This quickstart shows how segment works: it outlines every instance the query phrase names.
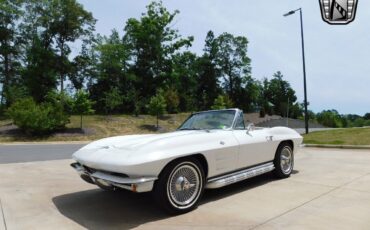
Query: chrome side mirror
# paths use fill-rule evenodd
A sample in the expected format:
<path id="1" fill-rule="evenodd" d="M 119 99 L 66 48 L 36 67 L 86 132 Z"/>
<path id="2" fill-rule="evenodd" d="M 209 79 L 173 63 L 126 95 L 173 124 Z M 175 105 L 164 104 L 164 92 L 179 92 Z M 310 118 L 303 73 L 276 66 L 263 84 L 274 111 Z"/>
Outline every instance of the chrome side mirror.
<path id="1" fill-rule="evenodd" d="M 252 131 L 253 131 L 255 127 L 256 126 L 252 123 L 248 124 L 248 126 L 246 128 L 246 133 L 249 134 L 251 130 Z"/>

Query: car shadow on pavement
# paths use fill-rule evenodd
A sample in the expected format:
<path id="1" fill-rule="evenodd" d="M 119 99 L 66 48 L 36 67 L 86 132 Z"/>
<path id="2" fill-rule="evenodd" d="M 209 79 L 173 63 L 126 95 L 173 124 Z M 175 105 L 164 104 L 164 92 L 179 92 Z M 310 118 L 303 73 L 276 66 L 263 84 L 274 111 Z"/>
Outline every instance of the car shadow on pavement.
<path id="1" fill-rule="evenodd" d="M 151 193 L 133 193 L 129 191 L 122 190 L 113 192 L 109 191 L 104 191 L 100 189 L 94 189 L 56 196 L 52 200 L 59 211 L 63 215 L 84 227 L 90 229 L 131 229 L 146 223 L 162 219 L 172 217 L 162 211 L 154 201 Z M 200 205 L 215 201 L 262 185 L 276 180 L 273 174 L 269 173 L 218 189 L 210 190 L 206 190 L 200 202 Z"/>
<path id="2" fill-rule="evenodd" d="M 263 185 L 277 180 L 277 178 L 272 174 L 274 173 L 268 173 L 262 175 L 245 180 L 237 183 L 233 184 L 217 189 L 211 189 L 205 190 L 205 192 L 202 198 L 202 200 L 200 200 L 200 205 L 210 202 L 216 201 L 220 199 L 240 193 Z"/>
<path id="3" fill-rule="evenodd" d="M 169 217 L 164 213 L 160 212 L 150 193 L 133 193 L 129 191 L 122 190 L 114 191 L 105 191 L 101 189 L 92 189 L 63 195 L 55 197 L 52 200 L 59 211 L 62 214 L 75 222 L 88 229 L 131 229 L 145 223 Z"/>

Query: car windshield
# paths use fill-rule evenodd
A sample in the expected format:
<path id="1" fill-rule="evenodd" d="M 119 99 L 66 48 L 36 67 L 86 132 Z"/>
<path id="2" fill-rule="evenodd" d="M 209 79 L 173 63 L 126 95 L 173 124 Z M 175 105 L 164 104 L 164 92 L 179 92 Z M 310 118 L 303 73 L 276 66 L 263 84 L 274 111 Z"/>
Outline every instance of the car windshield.
<path id="1" fill-rule="evenodd" d="M 219 111 L 210 111 L 193 114 L 177 129 L 180 130 L 201 130 L 206 129 L 204 130 L 213 129 L 227 129 L 232 127 L 232 125 L 235 115 L 236 111 L 234 110 L 221 110 Z"/>

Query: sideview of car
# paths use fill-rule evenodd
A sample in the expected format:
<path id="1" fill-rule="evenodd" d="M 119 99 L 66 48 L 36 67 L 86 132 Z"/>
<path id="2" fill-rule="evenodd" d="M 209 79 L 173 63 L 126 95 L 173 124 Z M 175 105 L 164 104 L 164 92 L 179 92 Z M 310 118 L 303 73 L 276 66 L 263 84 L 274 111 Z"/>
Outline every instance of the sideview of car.
<path id="1" fill-rule="evenodd" d="M 279 178 L 286 178 L 291 175 L 294 165 L 294 155 L 303 138 L 294 130 L 284 127 L 260 128 L 245 124 L 243 112 L 238 109 L 225 109 L 199 112 L 191 114 L 187 120 L 175 131 L 161 134 L 129 135 L 106 138 L 90 143 L 73 154 L 75 162 L 71 165 L 86 182 L 94 184 L 105 190 L 125 189 L 135 192 L 153 192 L 154 198 L 163 209 L 170 213 L 184 213 L 196 208 L 205 189 L 215 189 L 272 171 Z"/>

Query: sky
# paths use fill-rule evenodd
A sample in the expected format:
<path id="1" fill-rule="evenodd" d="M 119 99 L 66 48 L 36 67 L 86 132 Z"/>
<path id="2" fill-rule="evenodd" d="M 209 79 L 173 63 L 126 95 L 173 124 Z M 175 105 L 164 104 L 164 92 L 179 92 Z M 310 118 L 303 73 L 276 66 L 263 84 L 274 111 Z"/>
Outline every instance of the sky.
<path id="1" fill-rule="evenodd" d="M 329 25 L 322 20 L 318 0 L 187 0 L 163 0 L 163 5 L 172 12 L 177 9 L 181 12 L 174 20 L 173 27 L 178 29 L 182 36 L 194 36 L 194 41 L 190 51 L 201 54 L 204 46 L 204 40 L 208 31 L 213 30 L 216 35 L 226 32 L 236 35 L 245 36 L 249 39 L 248 55 L 251 59 L 252 76 L 260 81 L 265 77 L 270 78 L 277 71 L 281 71 L 296 92 L 299 101 L 303 103 L 303 81 L 302 58 L 299 13 L 285 17 L 281 16 L 286 12 L 302 7 L 303 15 L 307 81 L 307 94 L 310 110 L 317 112 L 327 109 L 336 109 L 340 113 L 345 114 L 354 113 L 362 115 L 370 111 L 370 1 L 364 0 L 359 0 L 355 21 L 347 25 Z M 77 0 L 97 19 L 96 32 L 108 36 L 113 28 L 117 29 L 123 36 L 123 28 L 128 18 L 140 18 L 141 14 L 145 11 L 149 1 L 141 0 Z M 77 44 L 73 49 L 78 50 Z"/>

